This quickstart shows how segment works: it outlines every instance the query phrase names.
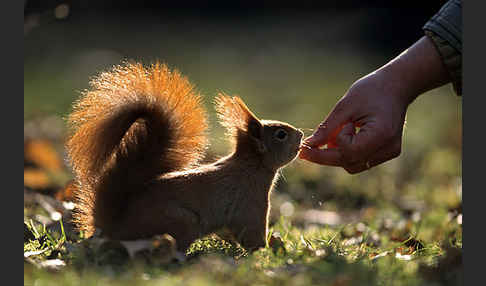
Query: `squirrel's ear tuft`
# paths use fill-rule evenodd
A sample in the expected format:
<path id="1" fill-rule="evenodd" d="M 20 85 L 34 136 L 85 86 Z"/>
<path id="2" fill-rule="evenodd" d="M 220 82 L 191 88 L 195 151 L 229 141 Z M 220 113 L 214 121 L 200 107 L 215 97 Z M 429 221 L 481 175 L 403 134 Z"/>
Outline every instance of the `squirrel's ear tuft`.
<path id="1" fill-rule="evenodd" d="M 242 100 L 238 96 L 231 97 L 221 93 L 215 98 L 215 104 L 220 124 L 227 129 L 227 134 L 232 140 L 235 139 L 239 130 L 249 134 L 252 137 L 256 139 L 261 139 L 263 126 L 258 118 L 253 114 Z"/>

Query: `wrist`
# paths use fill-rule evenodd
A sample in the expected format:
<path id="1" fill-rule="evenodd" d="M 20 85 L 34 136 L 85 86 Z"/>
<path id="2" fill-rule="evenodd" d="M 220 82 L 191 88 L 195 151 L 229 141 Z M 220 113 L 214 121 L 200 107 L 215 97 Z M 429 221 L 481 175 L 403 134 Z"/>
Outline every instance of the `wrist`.
<path id="1" fill-rule="evenodd" d="M 401 98 L 407 105 L 414 101 L 418 96 L 425 92 L 443 85 L 451 81 L 450 77 L 444 65 L 441 60 L 438 52 L 430 39 L 424 36 L 408 49 L 376 71 L 388 86 L 392 94 Z"/>
<path id="2" fill-rule="evenodd" d="M 412 102 L 421 94 L 412 79 L 408 75 L 408 73 L 400 61 L 400 59 L 394 59 L 394 60 L 385 65 L 374 72 L 373 76 L 378 84 L 382 94 L 388 97 L 393 97 L 393 101 L 394 101 L 404 106 L 408 106 Z"/>

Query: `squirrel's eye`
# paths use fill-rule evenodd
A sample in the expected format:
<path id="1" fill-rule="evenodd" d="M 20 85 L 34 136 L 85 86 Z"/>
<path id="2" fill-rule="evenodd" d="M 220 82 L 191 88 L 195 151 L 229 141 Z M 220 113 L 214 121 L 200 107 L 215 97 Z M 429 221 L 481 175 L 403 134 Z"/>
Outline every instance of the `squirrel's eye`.
<path id="1" fill-rule="evenodd" d="M 276 138 L 280 141 L 285 141 L 287 139 L 288 135 L 287 131 L 286 131 L 283 129 L 280 129 L 276 130 L 274 134 L 275 138 Z"/>

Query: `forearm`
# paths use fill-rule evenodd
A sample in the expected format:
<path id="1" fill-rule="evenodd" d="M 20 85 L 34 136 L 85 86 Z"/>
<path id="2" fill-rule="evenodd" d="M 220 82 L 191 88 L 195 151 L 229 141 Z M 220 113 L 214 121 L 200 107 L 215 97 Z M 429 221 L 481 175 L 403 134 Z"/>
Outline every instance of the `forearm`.
<path id="1" fill-rule="evenodd" d="M 436 48 L 428 37 L 424 36 L 408 49 L 376 71 L 375 72 L 389 88 L 385 89 L 392 95 L 402 97 L 406 104 L 410 104 L 416 97 L 425 92 L 451 82 L 451 78 Z"/>

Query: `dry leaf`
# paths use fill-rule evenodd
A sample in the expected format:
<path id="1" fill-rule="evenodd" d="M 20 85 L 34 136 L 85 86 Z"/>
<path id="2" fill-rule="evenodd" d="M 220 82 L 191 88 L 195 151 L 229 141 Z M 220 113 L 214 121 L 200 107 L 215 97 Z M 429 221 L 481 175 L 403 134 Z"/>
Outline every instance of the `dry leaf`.
<path id="1" fill-rule="evenodd" d="M 57 271 L 63 268 L 66 264 L 63 260 L 57 259 L 49 259 L 51 260 L 46 260 L 39 263 L 38 266 L 47 270 Z"/>
<path id="2" fill-rule="evenodd" d="M 50 249 L 48 248 L 44 248 L 46 249 L 36 251 L 32 251 L 24 252 L 24 257 L 26 258 L 32 256 L 41 254 L 47 251 L 48 250 Z"/>
<path id="3" fill-rule="evenodd" d="M 50 184 L 50 180 L 46 172 L 42 170 L 30 168 L 25 168 L 24 171 L 24 185 L 33 189 L 43 189 L 48 188 Z"/>
<path id="4" fill-rule="evenodd" d="M 380 258 L 383 257 L 387 256 L 390 252 L 391 251 L 387 251 L 377 254 L 372 254 L 371 253 L 370 258 L 372 261 Z"/>
<path id="5" fill-rule="evenodd" d="M 39 139 L 32 139 L 24 143 L 24 160 L 31 162 L 35 164 L 40 167 L 50 171 L 55 172 L 61 171 L 62 167 L 62 161 L 57 153 L 51 143 L 45 140 Z"/>
<path id="6" fill-rule="evenodd" d="M 412 256 L 408 254 L 403 255 L 398 252 L 395 255 L 396 258 L 400 260 L 403 260 L 408 261 L 412 259 Z"/>

